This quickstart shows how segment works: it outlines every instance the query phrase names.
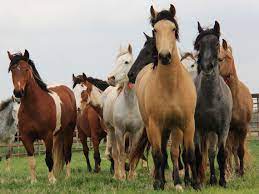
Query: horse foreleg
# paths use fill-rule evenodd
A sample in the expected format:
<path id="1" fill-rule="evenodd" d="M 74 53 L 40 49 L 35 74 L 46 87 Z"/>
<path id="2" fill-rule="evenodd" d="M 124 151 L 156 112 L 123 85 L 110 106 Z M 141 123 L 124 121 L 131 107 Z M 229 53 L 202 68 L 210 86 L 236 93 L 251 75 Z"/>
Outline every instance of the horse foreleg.
<path id="1" fill-rule="evenodd" d="M 217 157 L 218 165 L 219 165 L 220 175 L 219 185 L 223 187 L 226 187 L 225 171 L 226 161 L 226 156 L 225 145 L 221 140 L 219 143 L 219 149 Z"/>
<path id="2" fill-rule="evenodd" d="M 119 166 L 120 176 L 120 180 L 124 180 L 126 179 L 126 175 L 125 166 L 126 158 L 125 145 L 124 136 L 123 132 L 119 129 L 118 128 L 116 129 L 115 130 L 116 139 L 118 152 Z"/>
<path id="3" fill-rule="evenodd" d="M 66 130 L 64 141 L 64 152 L 65 156 L 66 170 L 66 178 L 69 178 L 71 175 L 71 169 L 70 165 L 72 154 L 73 135 L 73 128 L 69 129 Z"/>
<path id="4" fill-rule="evenodd" d="M 55 178 L 53 170 L 53 166 L 54 162 L 53 161 L 52 152 L 53 144 L 52 137 L 48 138 L 43 142 L 45 142 L 46 152 L 46 156 L 45 161 L 49 171 L 48 175 L 48 179 L 51 184 L 54 184 L 56 182 L 56 178 Z"/>
<path id="5" fill-rule="evenodd" d="M 113 128 L 112 130 L 109 131 L 110 140 L 112 155 L 112 157 L 113 161 L 112 159 L 114 166 L 114 178 L 116 179 L 120 179 L 119 163 L 118 158 L 118 153 L 117 144 L 115 136 L 115 132 Z M 108 144 L 108 141 L 107 142 Z"/>
<path id="6" fill-rule="evenodd" d="M 208 151 L 209 155 L 210 171 L 210 183 L 211 185 L 215 185 L 217 184 L 217 180 L 215 172 L 215 168 L 214 163 L 216 155 L 216 147 L 218 140 L 218 135 L 213 132 L 208 135 L 209 148 L 210 149 L 206 150 L 205 147 L 203 151 L 206 152 Z M 204 164 L 207 164 L 205 163 L 207 162 L 203 161 Z"/>
<path id="7" fill-rule="evenodd" d="M 192 172 L 192 177 L 193 181 L 192 185 L 195 190 L 200 189 L 201 186 L 198 180 L 197 173 L 196 165 L 196 161 L 194 145 L 194 134 L 195 130 L 194 123 L 194 119 L 192 119 L 183 131 L 184 143 L 184 149 L 186 150 L 185 155 L 186 161 L 187 159 L 187 163 L 190 167 Z"/>
<path id="8" fill-rule="evenodd" d="M 161 166 L 162 166 L 163 155 L 161 150 L 162 134 L 162 129 L 158 129 L 160 128 L 150 119 L 149 121 L 149 125 L 146 129 L 148 138 L 151 144 L 152 148 L 152 155 L 154 163 L 154 168 L 155 166 L 154 173 L 154 179 L 153 186 L 155 190 L 162 189 L 163 191 L 164 187 L 164 183 L 165 184 L 162 177 L 162 170 Z"/>
<path id="9" fill-rule="evenodd" d="M 180 153 L 179 150 L 180 143 L 181 145 L 183 141 L 183 136 L 182 131 L 181 131 L 178 129 L 173 129 L 172 133 L 171 134 L 171 143 L 172 141 L 171 150 L 171 155 L 173 162 L 173 172 L 172 174 L 174 182 L 175 187 L 177 191 L 183 191 L 183 189 L 181 185 L 181 182 L 179 174 L 179 164 L 178 162 Z"/>
<path id="10" fill-rule="evenodd" d="M 37 182 L 36 175 L 36 161 L 34 155 L 34 151 L 33 140 L 30 138 L 26 136 L 21 136 L 21 139 L 25 148 L 27 152 L 28 157 L 28 161 L 30 172 L 31 182 L 32 184 Z"/>
<path id="11" fill-rule="evenodd" d="M 113 174 L 114 172 L 114 161 L 112 157 L 112 145 L 111 138 L 111 134 L 110 130 L 108 130 L 106 138 L 106 144 L 105 155 L 110 162 L 111 162 L 110 169 L 110 173 Z"/>
<path id="12" fill-rule="evenodd" d="M 11 168 L 11 163 L 10 165 L 11 161 L 10 162 L 11 158 L 11 155 L 13 150 L 12 146 L 9 145 L 8 148 L 8 152 L 6 156 L 6 171 L 9 172 L 10 172 Z"/>

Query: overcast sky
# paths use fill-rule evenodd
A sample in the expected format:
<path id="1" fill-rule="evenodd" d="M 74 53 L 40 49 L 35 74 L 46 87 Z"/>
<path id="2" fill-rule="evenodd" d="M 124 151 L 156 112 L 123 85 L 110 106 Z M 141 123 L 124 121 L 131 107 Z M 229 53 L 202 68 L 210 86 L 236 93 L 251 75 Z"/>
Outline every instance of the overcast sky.
<path id="1" fill-rule="evenodd" d="M 49 84 L 61 83 L 71 86 L 72 73 L 80 73 L 84 72 L 88 75 L 104 79 L 112 69 L 119 46 L 131 43 L 136 57 L 145 40 L 142 31 L 151 35 L 151 28 L 148 21 L 149 15 L 149 9 L 153 1 L 143 0 L 48 0 L 0 0 L 0 95 L 0 99 L 4 99 L 12 94 L 13 87 L 10 75 L 7 71 L 9 62 L 6 51 L 24 51 L 25 48 L 29 50 L 31 58 L 35 63 L 43 79 Z M 222 37 L 228 40 L 232 45 L 239 78 L 246 83 L 252 92 L 259 92 L 259 14 L 259 2 L 255 0 L 176 0 L 172 1 L 166 0 L 157 0 L 156 3 L 159 8 L 169 8 L 170 3 L 175 4 L 180 31 L 180 39 L 179 46 L 184 51 L 189 51 L 193 49 L 193 42 L 197 34 L 197 20 L 204 26 L 212 26 L 216 18 L 221 24 Z"/>

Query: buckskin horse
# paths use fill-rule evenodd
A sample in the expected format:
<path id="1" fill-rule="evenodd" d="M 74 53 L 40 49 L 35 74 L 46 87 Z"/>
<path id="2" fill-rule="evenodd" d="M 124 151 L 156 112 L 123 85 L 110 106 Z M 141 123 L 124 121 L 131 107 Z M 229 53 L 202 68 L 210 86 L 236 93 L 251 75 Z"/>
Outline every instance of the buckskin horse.
<path id="1" fill-rule="evenodd" d="M 238 157 L 236 164 L 237 172 L 243 177 L 244 171 L 244 156 L 249 154 L 246 145 L 246 138 L 248 131 L 249 126 L 249 122 L 251 121 L 253 109 L 253 102 L 252 97 L 249 90 L 244 83 L 240 81 L 237 74 L 231 46 L 227 42 L 227 41 L 223 39 L 219 57 L 220 63 L 219 69 L 222 76 L 229 87 L 231 91 L 233 100 L 233 104 L 232 119 L 231 119 L 229 135 L 227 139 L 227 153 L 228 165 L 232 166 L 231 163 L 231 159 L 232 153 L 236 159 Z"/>
<path id="2" fill-rule="evenodd" d="M 31 183 L 36 182 L 36 161 L 34 157 L 34 148 L 33 144 L 35 140 L 43 140 L 46 148 L 46 156 L 45 160 L 49 171 L 48 178 L 50 183 L 56 183 L 56 176 L 60 173 L 63 168 L 64 162 L 66 163 L 66 177 L 70 177 L 70 171 L 71 151 L 73 140 L 73 133 L 75 128 L 77 115 L 75 98 L 73 92 L 67 87 L 62 85 L 48 88 L 46 84 L 42 80 L 33 62 L 29 56 L 29 52 L 25 50 L 24 54 L 20 53 L 12 54 L 8 52 L 9 60 L 10 58 L 9 72 L 11 71 L 14 88 L 13 92 L 15 97 L 20 99 L 21 102 L 18 114 L 18 127 L 22 142 L 27 152 L 31 177 Z"/>
<path id="3" fill-rule="evenodd" d="M 101 140 L 105 138 L 107 134 L 106 132 L 106 128 L 104 124 L 102 116 L 99 112 L 98 107 L 94 106 L 91 104 L 93 96 L 92 91 L 94 86 L 87 81 L 87 77 L 84 73 L 75 77 L 73 73 L 73 89 L 78 85 L 82 89 L 78 91 L 80 96 L 77 100 L 78 101 L 77 106 L 78 111 L 77 120 L 77 127 L 79 135 L 80 140 L 83 146 L 83 150 L 86 160 L 89 173 L 92 169 L 89 159 L 89 148 L 87 144 L 87 138 L 90 137 L 93 145 L 94 153 L 95 167 L 94 172 L 99 172 L 101 168 L 100 169 L 101 159 L 99 149 L 99 145 Z M 99 97 L 94 97 L 95 100 Z M 96 87 L 95 90 L 99 90 Z"/>
<path id="4" fill-rule="evenodd" d="M 216 154 L 216 150 L 218 146 L 217 160 L 219 165 L 220 175 L 219 186 L 226 187 L 225 173 L 226 155 L 226 151 L 225 147 L 230 125 L 233 104 L 232 99 L 231 92 L 224 80 L 220 75 L 219 71 L 218 58 L 220 47 L 219 41 L 220 35 L 220 25 L 216 20 L 214 27 L 210 29 L 203 29 L 198 21 L 198 29 L 199 33 L 194 43 L 194 47 L 198 52 L 198 60 L 197 62 L 200 70 L 199 74 L 195 80 L 195 84 L 197 92 L 197 102 L 195 114 L 196 136 L 196 152 L 199 176 L 202 182 L 205 180 L 205 170 L 207 163 L 207 152 L 209 152 L 210 174 L 210 184 L 212 185 L 217 184 L 217 180 L 215 172 L 214 162 Z"/>
<path id="5" fill-rule="evenodd" d="M 176 10 L 172 4 L 169 11 L 165 10 L 157 13 L 151 5 L 151 23 L 153 27 L 153 36 L 155 40 L 155 48 L 153 52 L 154 63 L 146 66 L 138 74 L 135 86 L 142 118 L 145 124 L 148 139 L 152 147 L 152 154 L 155 167 L 154 180 L 153 185 L 154 189 L 164 189 L 165 179 L 164 171 L 165 165 L 165 154 L 168 137 L 171 132 L 173 161 L 174 165 L 173 175 L 174 183 L 177 190 L 182 190 L 181 181 L 179 177 L 179 169 L 178 165 L 179 151 L 179 147 L 184 141 L 185 157 L 186 163 L 191 167 L 193 178 L 193 182 L 192 186 L 196 189 L 200 188 L 197 178 L 197 174 L 195 164 L 194 141 L 193 143 L 195 128 L 194 116 L 196 101 L 196 93 L 194 84 L 190 75 L 180 62 L 180 58 L 176 42 L 179 38 L 178 31 L 179 31 L 178 24 L 175 18 Z M 143 137 L 140 141 L 144 141 Z"/>

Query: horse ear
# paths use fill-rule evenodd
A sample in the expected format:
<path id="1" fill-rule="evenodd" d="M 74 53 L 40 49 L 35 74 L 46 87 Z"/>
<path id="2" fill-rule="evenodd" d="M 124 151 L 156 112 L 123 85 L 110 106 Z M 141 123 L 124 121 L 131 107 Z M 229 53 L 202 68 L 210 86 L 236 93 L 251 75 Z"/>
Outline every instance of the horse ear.
<path id="1" fill-rule="evenodd" d="M 203 32 L 203 28 L 201 26 L 199 20 L 198 23 L 198 29 L 199 33 Z"/>
<path id="2" fill-rule="evenodd" d="M 151 39 L 150 35 L 149 37 L 144 31 L 143 33 L 146 39 L 147 40 Z"/>
<path id="3" fill-rule="evenodd" d="M 29 59 L 29 54 L 28 50 L 25 49 L 24 56 L 26 59 Z"/>
<path id="4" fill-rule="evenodd" d="M 76 79 L 75 75 L 73 73 L 72 76 L 73 81 L 77 80 Z"/>
<path id="5" fill-rule="evenodd" d="M 225 39 L 221 40 L 223 41 L 222 44 L 223 47 L 226 51 L 228 49 L 228 45 L 226 40 Z"/>
<path id="6" fill-rule="evenodd" d="M 156 18 L 157 14 L 157 13 L 154 8 L 153 5 L 150 7 L 151 18 L 154 19 Z"/>
<path id="7" fill-rule="evenodd" d="M 176 14 L 176 10 L 174 6 L 175 5 L 170 4 L 170 11 L 173 16 L 173 18 Z"/>
<path id="8" fill-rule="evenodd" d="M 81 74 L 83 75 L 83 79 L 86 80 L 87 78 L 87 77 L 85 73 Z"/>
<path id="9" fill-rule="evenodd" d="M 219 34 L 220 34 L 220 23 L 219 25 L 218 21 L 215 21 L 214 27 L 214 31 Z"/>
<path id="10" fill-rule="evenodd" d="M 128 51 L 131 55 L 132 53 L 132 47 L 130 43 L 128 47 Z"/>
<path id="11" fill-rule="evenodd" d="M 13 59 L 13 55 L 8 51 L 7 51 L 9 59 L 12 60 Z"/>

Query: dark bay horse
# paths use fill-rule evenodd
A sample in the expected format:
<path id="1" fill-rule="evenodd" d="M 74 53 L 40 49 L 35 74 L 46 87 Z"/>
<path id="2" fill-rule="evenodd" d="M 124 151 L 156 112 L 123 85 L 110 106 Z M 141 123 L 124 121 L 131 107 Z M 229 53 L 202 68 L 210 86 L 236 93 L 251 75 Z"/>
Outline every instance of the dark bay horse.
<path id="1" fill-rule="evenodd" d="M 75 89 L 76 85 L 82 85 L 84 89 L 81 93 L 81 98 L 76 100 L 80 100 L 80 107 L 78 107 L 77 126 L 78 131 L 80 140 L 83 146 L 83 151 L 86 159 L 88 171 L 90 172 L 92 170 L 91 165 L 89 159 L 89 148 L 87 144 L 87 138 L 90 137 L 93 145 L 94 153 L 95 167 L 94 172 L 99 172 L 100 170 L 101 156 L 100 158 L 99 145 L 101 140 L 105 138 L 107 134 L 105 125 L 104 124 L 103 119 L 96 107 L 90 104 L 91 93 L 94 86 L 86 80 L 88 79 L 84 73 L 81 75 L 79 75 L 75 77 L 73 73 L 73 89 L 74 87 Z"/>
<path id="2" fill-rule="evenodd" d="M 216 154 L 216 148 L 218 147 L 217 159 L 220 172 L 220 176 L 219 185 L 225 187 L 226 185 L 225 175 L 226 153 L 225 147 L 230 125 L 232 113 L 232 107 L 233 105 L 231 92 L 224 80 L 220 75 L 218 61 L 218 57 L 220 50 L 219 37 L 220 39 L 220 24 L 216 21 L 213 29 L 203 29 L 198 21 L 198 28 L 199 34 L 195 40 L 194 47 L 198 52 L 198 64 L 200 73 L 195 80 L 195 82 L 197 93 L 197 102 L 195 114 L 196 136 L 196 157 L 198 165 L 198 170 L 201 180 L 204 181 L 205 175 L 205 167 L 207 163 L 207 151 L 209 152 L 210 174 L 210 184 L 213 185 L 217 183 L 217 180 L 215 172 L 214 162 Z M 207 148 L 208 144 L 210 148 Z"/>
<path id="3" fill-rule="evenodd" d="M 154 58 L 154 63 L 146 66 L 138 74 L 135 86 L 142 118 L 145 124 L 148 139 L 152 147 L 152 154 L 155 167 L 154 180 L 153 185 L 154 189 L 163 189 L 165 182 L 164 170 L 165 168 L 165 153 L 169 134 L 171 134 L 173 159 L 174 167 L 173 174 L 174 182 L 177 190 L 182 190 L 181 181 L 179 177 L 179 168 L 178 164 L 179 152 L 179 146 L 184 143 L 187 164 L 191 167 L 193 179 L 192 187 L 199 190 L 200 186 L 197 177 L 195 165 L 194 142 L 193 143 L 195 128 L 194 116 L 196 101 L 196 93 L 194 84 L 190 75 L 180 62 L 180 58 L 176 42 L 179 37 L 179 29 L 178 24 L 175 18 L 176 10 L 172 4 L 169 11 L 165 10 L 157 13 L 152 6 L 150 10 L 151 14 L 151 23 L 153 27 L 153 36 L 155 39 L 156 46 L 153 54 Z"/>
<path id="4" fill-rule="evenodd" d="M 227 141 L 227 153 L 228 164 L 231 168 L 231 163 L 232 163 L 231 159 L 232 153 L 235 158 L 239 157 L 239 161 L 236 161 L 236 169 L 241 177 L 244 173 L 244 156 L 249 155 L 246 144 L 246 138 L 248 131 L 249 126 L 249 122 L 251 121 L 253 109 L 253 102 L 251 94 L 248 88 L 244 83 L 240 81 L 237 74 L 231 46 L 227 42 L 227 41 L 223 39 L 222 45 L 220 49 L 220 53 L 219 57 L 220 63 L 220 73 L 226 82 L 230 89 L 232 94 L 233 102 L 233 108 L 229 134 Z M 227 170 L 233 170 L 229 169 Z"/>
<path id="5" fill-rule="evenodd" d="M 18 114 L 18 128 L 29 159 L 29 166 L 31 177 L 31 181 L 32 183 L 36 182 L 36 161 L 34 157 L 34 148 L 33 144 L 35 140 L 43 140 L 46 148 L 46 156 L 45 160 L 48 167 L 49 173 L 48 178 L 50 183 L 56 183 L 56 177 L 61 171 L 65 161 L 66 165 L 66 176 L 70 177 L 70 171 L 71 151 L 73 140 L 73 133 L 75 128 L 77 115 L 75 98 L 73 93 L 67 86 L 57 86 L 48 88 L 46 84 L 42 80 L 33 62 L 29 57 L 29 53 L 26 49 L 24 54 L 19 53 L 13 54 L 8 53 L 10 61 L 9 71 L 11 71 L 14 88 L 13 92 L 15 97 L 20 99 L 21 102 Z"/>

